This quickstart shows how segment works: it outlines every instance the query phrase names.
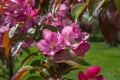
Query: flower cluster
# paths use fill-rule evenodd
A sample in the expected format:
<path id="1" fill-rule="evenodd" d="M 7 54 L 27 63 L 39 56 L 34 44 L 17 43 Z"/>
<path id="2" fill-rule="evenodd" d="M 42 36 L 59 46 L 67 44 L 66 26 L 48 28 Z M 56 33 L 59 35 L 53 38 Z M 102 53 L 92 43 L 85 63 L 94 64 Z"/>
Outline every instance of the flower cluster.
<path id="1" fill-rule="evenodd" d="M 32 25 L 38 22 L 38 20 L 37 16 L 38 12 L 37 9 L 33 9 L 34 4 L 35 6 L 35 1 L 33 0 L 21 0 L 23 1 L 19 0 L 10 0 L 8 1 L 7 1 L 4 7 L 4 11 L 2 15 L 4 16 L 3 19 L 3 21 L 1 25 L 0 24 L 0 28 L 3 28 L 4 32 L 6 29 L 4 30 L 4 28 L 9 28 L 8 29 L 12 26 L 14 26 L 18 23 L 22 23 L 24 24 L 20 27 L 23 28 L 24 32 L 27 32 L 28 28 L 32 27 Z"/>
<path id="2" fill-rule="evenodd" d="M 89 51 L 90 45 L 86 40 L 88 39 L 89 35 L 89 34 L 85 32 L 81 32 L 81 31 L 77 23 L 75 23 L 68 17 L 69 15 L 68 16 L 69 8 L 67 2 L 67 0 L 64 3 L 60 4 L 58 11 L 55 16 L 53 15 L 51 14 L 53 13 L 48 13 L 46 17 L 41 19 L 42 23 L 43 23 L 42 26 L 44 27 L 48 25 L 51 26 L 53 26 L 59 29 L 58 30 L 57 32 L 53 32 L 49 30 L 45 29 L 44 31 L 43 29 L 43 37 L 44 35 L 43 39 L 38 42 L 37 45 L 40 50 L 44 52 L 42 53 L 49 55 L 53 55 L 60 50 L 65 49 L 68 47 L 71 47 L 73 51 L 74 51 L 76 55 L 84 57 L 85 52 Z"/>
<path id="3" fill-rule="evenodd" d="M 14 27 L 17 25 L 15 24 L 20 24 L 18 28 L 17 26 L 17 33 L 22 34 L 26 34 L 28 33 L 28 29 L 32 27 L 33 27 L 33 25 L 38 23 L 38 10 L 33 8 L 35 5 L 35 0 L 6 0 L 6 1 L 3 8 L 4 10 L 2 14 L 0 14 L 1 18 L 0 16 L 0 24 L 1 22 L 0 27 L 0 44 L 2 47 L 2 41 L 1 41 L 3 37 L 3 34 L 12 27 Z"/>
<path id="4" fill-rule="evenodd" d="M 38 12 L 37 9 L 33 9 L 34 4 L 35 6 L 35 1 L 33 0 L 21 0 L 23 1 L 19 0 L 9 0 L 8 2 L 7 0 L 7 4 L 6 2 L 4 13 L 5 17 L 4 24 L 9 24 L 9 26 L 15 26 L 17 22 L 18 23 L 23 23 L 22 27 L 21 25 L 21 29 L 23 32 L 27 32 L 28 28 L 32 27 L 32 25 L 38 22 L 38 20 L 37 16 Z"/>

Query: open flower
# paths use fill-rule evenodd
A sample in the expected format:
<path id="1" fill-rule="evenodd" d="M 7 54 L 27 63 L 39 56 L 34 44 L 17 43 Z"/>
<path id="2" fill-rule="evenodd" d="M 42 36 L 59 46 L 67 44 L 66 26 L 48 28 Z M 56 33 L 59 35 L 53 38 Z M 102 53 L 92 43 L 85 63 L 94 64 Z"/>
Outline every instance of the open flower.
<path id="1" fill-rule="evenodd" d="M 42 52 L 43 50 L 43 54 L 53 55 L 57 52 L 65 47 L 64 44 L 64 40 L 63 36 L 59 33 L 53 32 L 49 30 L 45 29 L 43 32 L 44 39 L 40 40 L 37 44 L 37 46 Z"/>
<path id="2" fill-rule="evenodd" d="M 104 80 L 103 76 L 101 75 L 97 75 L 100 71 L 100 67 L 98 66 L 92 66 L 91 68 L 90 66 L 86 72 L 86 74 L 84 74 L 81 70 L 78 74 L 78 79 L 81 80 Z"/>
<path id="3" fill-rule="evenodd" d="M 64 37 L 66 45 L 69 46 L 71 46 L 75 41 L 75 40 L 79 38 L 80 34 L 80 30 L 76 24 L 72 24 L 69 26 L 65 26 L 62 30 L 62 32 L 61 32 Z"/>

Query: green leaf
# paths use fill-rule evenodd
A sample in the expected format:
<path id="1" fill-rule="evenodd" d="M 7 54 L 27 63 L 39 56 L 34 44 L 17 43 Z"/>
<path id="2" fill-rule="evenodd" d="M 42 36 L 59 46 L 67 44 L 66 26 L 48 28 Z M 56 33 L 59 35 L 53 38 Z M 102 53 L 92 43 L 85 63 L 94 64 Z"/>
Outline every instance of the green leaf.
<path id="1" fill-rule="evenodd" d="M 78 69 L 86 69 L 90 66 L 79 65 L 72 67 L 66 69 L 66 71 L 65 69 L 63 73 L 66 74 L 73 70 Z"/>
<path id="2" fill-rule="evenodd" d="M 22 75 L 26 75 L 24 74 L 33 69 L 33 67 L 29 66 L 25 66 L 23 67 L 19 70 L 19 71 L 15 73 L 11 79 L 12 80 L 19 80 L 24 76 Z"/>
<path id="3" fill-rule="evenodd" d="M 32 58 L 38 54 L 31 54 L 25 58 L 22 62 L 22 66 L 24 66 L 29 63 Z"/>
<path id="4" fill-rule="evenodd" d="M 27 78 L 27 80 L 43 80 L 45 79 L 40 76 L 29 76 L 31 77 Z"/>
<path id="5" fill-rule="evenodd" d="M 58 28 L 53 26 L 45 26 L 44 29 L 48 29 L 54 32 L 57 32 L 58 30 Z"/>
<path id="6" fill-rule="evenodd" d="M 82 65 L 74 61 L 69 60 L 69 61 L 62 60 L 62 61 L 57 62 L 60 63 L 65 63 L 69 65 L 74 67 L 75 68 L 86 68 L 88 66 L 83 67 L 81 67 L 85 65 Z"/>
<path id="7" fill-rule="evenodd" d="M 88 8 L 89 16 L 90 16 L 89 20 L 91 20 L 91 19 L 96 12 L 99 10 L 97 9 L 100 9 L 105 2 L 107 0 L 90 0 L 88 4 Z"/>
<path id="8" fill-rule="evenodd" d="M 118 11 L 120 12 L 120 0 L 114 0 L 116 6 Z"/>
<path id="9" fill-rule="evenodd" d="M 41 63 L 40 60 L 34 60 L 31 64 L 31 66 L 38 66 L 39 67 Z"/>
<path id="10" fill-rule="evenodd" d="M 50 77 L 48 73 L 44 72 L 41 72 L 40 74 L 43 78 L 48 79 Z"/>
<path id="11" fill-rule="evenodd" d="M 110 2 L 110 0 L 106 0 L 102 6 L 103 9 L 107 9 Z"/>
<path id="12" fill-rule="evenodd" d="M 10 80 L 21 80 L 22 77 L 29 71 L 33 70 L 38 71 L 42 71 L 44 69 L 41 67 L 36 67 L 28 66 L 24 66 L 18 70 L 12 77 Z"/>
<path id="13" fill-rule="evenodd" d="M 87 3 L 80 3 L 78 4 L 77 4 L 74 6 L 73 7 L 71 10 L 71 14 L 75 22 L 77 22 L 77 21 L 79 17 L 79 15 L 80 17 L 86 8 L 87 7 Z"/>

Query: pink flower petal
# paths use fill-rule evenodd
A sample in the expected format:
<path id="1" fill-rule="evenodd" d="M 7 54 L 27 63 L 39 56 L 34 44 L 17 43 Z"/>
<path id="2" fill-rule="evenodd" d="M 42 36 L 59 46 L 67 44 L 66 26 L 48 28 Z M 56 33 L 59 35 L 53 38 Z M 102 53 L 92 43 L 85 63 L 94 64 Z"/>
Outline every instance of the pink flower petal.
<path id="1" fill-rule="evenodd" d="M 85 57 L 84 56 L 86 51 L 87 53 L 88 49 L 89 51 L 90 45 L 89 43 L 85 41 L 81 41 L 78 45 L 74 47 L 73 51 L 79 56 Z"/>
<path id="2" fill-rule="evenodd" d="M 104 80 L 104 77 L 101 75 L 100 75 L 96 77 L 96 80 Z"/>
<path id="3" fill-rule="evenodd" d="M 91 68 L 90 66 L 86 72 L 87 79 L 88 78 L 92 78 L 96 76 L 100 71 L 100 66 L 92 66 Z"/>
<path id="4" fill-rule="evenodd" d="M 81 70 L 78 74 L 78 80 L 88 80 L 82 71 Z"/>
<path id="5" fill-rule="evenodd" d="M 37 43 L 37 47 L 42 51 L 47 52 L 49 49 L 49 44 L 47 44 L 45 40 L 41 40 Z"/>

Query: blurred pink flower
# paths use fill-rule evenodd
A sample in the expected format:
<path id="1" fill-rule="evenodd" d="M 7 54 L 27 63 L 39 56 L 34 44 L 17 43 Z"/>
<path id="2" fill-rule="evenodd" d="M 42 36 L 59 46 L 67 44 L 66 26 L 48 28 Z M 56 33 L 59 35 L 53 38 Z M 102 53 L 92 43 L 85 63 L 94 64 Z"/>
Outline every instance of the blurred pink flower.
<path id="1" fill-rule="evenodd" d="M 59 10 L 58 8 L 57 16 L 64 17 L 65 17 L 68 12 L 69 8 L 67 4 L 65 3 L 64 3 L 60 5 Z"/>
<path id="2" fill-rule="evenodd" d="M 43 50 L 43 54 L 52 55 L 53 55 L 57 52 L 65 47 L 64 43 L 64 39 L 62 35 L 58 32 L 58 33 L 50 31 L 50 30 L 45 29 L 43 32 L 44 39 L 40 40 L 37 44 L 37 46 L 42 52 Z"/>
<path id="3" fill-rule="evenodd" d="M 90 22 L 86 22 L 85 25 L 86 26 L 90 28 L 91 29 L 95 28 L 94 27 L 94 25 Z"/>
<path id="4" fill-rule="evenodd" d="M 100 71 L 100 66 L 92 66 L 88 68 L 86 72 L 86 74 L 84 74 L 81 70 L 78 74 L 78 79 L 81 80 L 104 80 L 104 77 L 101 75 L 97 75 Z"/>
<path id="5" fill-rule="evenodd" d="M 81 35 L 81 39 L 83 40 L 87 40 L 88 39 L 90 35 L 86 32 L 82 32 Z"/>

